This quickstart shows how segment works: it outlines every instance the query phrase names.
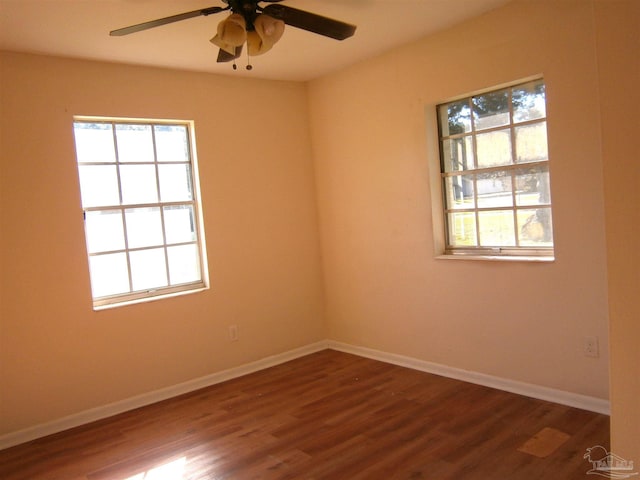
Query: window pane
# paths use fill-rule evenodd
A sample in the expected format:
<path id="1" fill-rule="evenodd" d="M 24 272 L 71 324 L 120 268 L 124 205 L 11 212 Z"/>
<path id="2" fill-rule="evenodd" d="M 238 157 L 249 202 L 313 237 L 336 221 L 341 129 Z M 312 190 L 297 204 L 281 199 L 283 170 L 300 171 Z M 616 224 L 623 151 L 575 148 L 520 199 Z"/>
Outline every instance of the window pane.
<path id="1" fill-rule="evenodd" d="M 199 258 L 197 246 L 194 244 L 185 245 L 170 247 L 167 248 L 171 285 L 176 285 L 186 283 L 199 281 L 201 279 Z"/>
<path id="2" fill-rule="evenodd" d="M 480 245 L 488 247 L 515 246 L 514 218 L 511 210 L 499 210 L 495 211 L 488 211 L 478 212 L 479 226 L 479 231 Z"/>
<path id="3" fill-rule="evenodd" d="M 156 171 L 154 165 L 122 165 L 120 168 L 123 202 L 125 204 L 135 204 L 154 203 L 158 201 L 157 185 L 156 178 Z"/>
<path id="4" fill-rule="evenodd" d="M 482 168 L 495 166 L 508 165 L 512 163 L 511 135 L 509 129 L 494 131 L 476 135 L 477 151 L 477 157 L 478 167 Z"/>
<path id="5" fill-rule="evenodd" d="M 125 253 L 98 255 L 89 257 L 92 293 L 94 298 L 129 292 L 129 281 L 126 257 Z"/>
<path id="6" fill-rule="evenodd" d="M 517 162 L 526 162 L 547 160 L 548 158 L 546 122 L 535 123 L 535 124 L 517 127 L 515 129 Z"/>
<path id="7" fill-rule="evenodd" d="M 475 214 L 472 212 L 456 212 L 454 213 L 449 213 L 448 216 L 449 241 L 451 246 L 477 246 L 477 240 Z"/>
<path id="8" fill-rule="evenodd" d="M 165 225 L 166 239 L 167 244 L 191 242 L 196 240 L 195 227 L 195 223 L 193 207 L 189 205 L 183 205 L 179 206 L 168 206 L 163 208 Z"/>
<path id="9" fill-rule="evenodd" d="M 193 198 L 191 181 L 190 164 L 167 164 L 158 166 L 160 182 L 160 190 L 161 202 L 189 201 Z"/>
<path id="10" fill-rule="evenodd" d="M 514 122 L 518 122 L 543 118 L 546 116 L 545 94 L 545 86 L 543 80 L 538 80 L 513 88 L 512 93 L 514 116 Z"/>
<path id="11" fill-rule="evenodd" d="M 154 157 L 153 139 L 150 125 L 126 124 L 118 124 L 116 127 L 118 158 L 120 162 L 154 162 Z"/>
<path id="12" fill-rule="evenodd" d="M 92 253 L 120 250 L 125 248 L 122 214 L 121 210 L 104 210 L 100 211 L 89 211 L 85 213 L 85 223 L 88 251 Z"/>
<path id="13" fill-rule="evenodd" d="M 153 249 L 134 251 L 130 252 L 130 257 L 132 278 L 133 290 L 136 291 L 168 286 L 164 248 Z"/>
<path id="14" fill-rule="evenodd" d="M 551 208 L 540 208 L 533 210 L 519 210 L 517 215 L 520 245 L 527 246 L 553 246 L 553 237 Z"/>
<path id="15" fill-rule="evenodd" d="M 84 162 L 99 163 L 107 162 L 111 163 L 116 161 L 115 153 L 113 132 L 111 124 L 99 123 L 74 122 L 74 132 L 77 160 L 80 163 Z"/>
<path id="16" fill-rule="evenodd" d="M 202 264 L 204 257 L 199 240 L 196 210 L 196 193 L 189 125 L 185 123 L 145 122 L 96 118 L 89 120 L 73 121 L 82 201 L 85 215 L 85 230 L 94 302 L 94 307 L 150 297 L 160 298 L 172 282 L 171 292 L 197 288 L 202 280 Z"/>
<path id="17" fill-rule="evenodd" d="M 531 247 L 539 248 L 541 254 L 546 255 L 551 251 L 544 247 L 552 247 L 551 216 L 544 80 L 540 79 L 517 85 L 473 96 L 437 106 L 444 204 L 447 228 L 446 246 L 469 252 L 474 249 L 465 247 L 483 247 L 478 252 L 485 252 L 494 247 L 498 255 L 517 255 L 517 249 L 521 246 L 529 252 Z M 498 251 L 497 247 L 515 247 Z"/>
<path id="18" fill-rule="evenodd" d="M 440 125 L 442 136 L 448 136 L 472 131 L 471 130 L 471 112 L 468 100 L 463 100 L 439 106 L 439 111 Z"/>
<path id="19" fill-rule="evenodd" d="M 474 197 L 474 192 L 473 175 L 455 175 L 457 176 L 445 177 L 446 205 L 446 209 L 475 208 Z"/>
<path id="20" fill-rule="evenodd" d="M 443 140 L 441 145 L 443 157 L 444 168 L 445 172 L 458 171 L 466 170 L 475 168 L 473 154 L 472 139 L 468 136 L 463 138 L 447 139 Z"/>
<path id="21" fill-rule="evenodd" d="M 154 246 L 163 244 L 163 237 L 162 226 L 159 206 L 152 208 L 143 208 L 127 209 L 125 212 L 127 230 L 127 236 L 129 248 L 136 248 Z"/>
<path id="22" fill-rule="evenodd" d="M 120 204 L 117 173 L 116 166 L 104 165 L 78 165 L 82 203 L 83 207 L 111 206 Z"/>
<path id="23" fill-rule="evenodd" d="M 503 171 L 494 171 L 477 175 L 476 185 L 478 201 L 478 208 L 497 207 L 513 206 L 512 187 L 511 173 Z"/>
<path id="24" fill-rule="evenodd" d="M 503 91 L 493 92 L 474 97 L 472 98 L 475 130 L 478 130 L 502 126 L 510 124 L 509 113 L 509 100 L 508 91 L 504 90 Z"/>
<path id="25" fill-rule="evenodd" d="M 516 188 L 516 204 L 520 206 L 546 204 L 550 204 L 550 191 L 548 166 L 543 165 L 533 167 L 517 169 L 515 174 Z"/>
<path id="26" fill-rule="evenodd" d="M 157 125 L 154 127 L 156 144 L 157 162 L 163 162 L 167 161 L 176 162 L 185 162 L 189 161 L 187 135 L 187 127 L 178 125 Z"/>

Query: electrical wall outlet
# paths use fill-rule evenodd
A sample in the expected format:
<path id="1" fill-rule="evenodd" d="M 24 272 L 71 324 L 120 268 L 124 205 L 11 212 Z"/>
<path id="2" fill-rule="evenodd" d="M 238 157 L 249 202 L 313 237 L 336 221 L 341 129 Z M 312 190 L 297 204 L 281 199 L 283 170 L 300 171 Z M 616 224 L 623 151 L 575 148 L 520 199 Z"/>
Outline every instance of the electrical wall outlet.
<path id="1" fill-rule="evenodd" d="M 598 337 L 589 336 L 591 337 L 584 337 L 583 348 L 584 355 L 590 357 L 599 357 L 599 350 Z"/>
<path id="2" fill-rule="evenodd" d="M 229 341 L 233 342 L 238 341 L 239 337 L 238 326 L 236 325 L 230 325 L 228 328 L 228 335 Z"/>

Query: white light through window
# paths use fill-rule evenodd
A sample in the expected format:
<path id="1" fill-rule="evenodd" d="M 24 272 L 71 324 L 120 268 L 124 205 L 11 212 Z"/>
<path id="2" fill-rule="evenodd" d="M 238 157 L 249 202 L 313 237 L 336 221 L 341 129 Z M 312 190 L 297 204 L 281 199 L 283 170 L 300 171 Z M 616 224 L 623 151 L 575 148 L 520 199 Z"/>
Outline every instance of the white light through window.
<path id="1" fill-rule="evenodd" d="M 74 120 L 74 132 L 93 298 L 95 307 L 123 303 L 175 293 L 202 289 L 206 287 L 206 273 L 203 235 L 200 223 L 200 205 L 198 201 L 193 135 L 193 127 L 189 122 L 133 121 L 81 117 Z"/>

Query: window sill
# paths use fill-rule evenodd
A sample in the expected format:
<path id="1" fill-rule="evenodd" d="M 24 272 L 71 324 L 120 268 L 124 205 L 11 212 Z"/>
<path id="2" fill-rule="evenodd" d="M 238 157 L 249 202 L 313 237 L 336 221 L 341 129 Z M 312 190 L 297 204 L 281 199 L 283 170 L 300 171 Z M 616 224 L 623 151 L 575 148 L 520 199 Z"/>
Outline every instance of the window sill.
<path id="1" fill-rule="evenodd" d="M 195 293 L 199 293 L 208 290 L 209 286 L 200 286 L 200 287 L 169 292 L 153 295 L 144 296 L 132 299 L 119 301 L 113 301 L 112 303 L 94 304 L 93 309 L 95 311 L 101 311 L 115 308 L 160 300 Z"/>
<path id="2" fill-rule="evenodd" d="M 434 257 L 439 260 L 456 260 L 487 261 L 510 262 L 522 262 L 545 263 L 550 263 L 555 261 L 555 256 L 530 256 L 522 255 L 518 256 L 514 255 L 490 255 L 468 254 L 443 254 Z"/>

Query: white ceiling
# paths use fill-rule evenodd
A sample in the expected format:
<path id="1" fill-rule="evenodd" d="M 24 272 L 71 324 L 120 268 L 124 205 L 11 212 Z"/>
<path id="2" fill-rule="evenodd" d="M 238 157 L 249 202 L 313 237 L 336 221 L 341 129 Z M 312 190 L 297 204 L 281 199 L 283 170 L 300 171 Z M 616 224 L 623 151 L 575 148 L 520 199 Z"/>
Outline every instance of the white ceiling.
<path id="1" fill-rule="evenodd" d="M 246 55 L 238 61 L 238 70 L 233 72 L 231 64 L 216 64 L 217 48 L 208 41 L 215 33 L 218 22 L 226 16 L 226 12 L 208 16 L 201 16 L 121 37 L 110 37 L 108 31 L 154 19 L 217 5 L 224 5 L 221 0 L 0 0 L 0 49 L 136 64 L 272 79 L 304 81 L 309 80 L 388 50 L 492 9 L 510 0 L 285 0 L 285 5 L 358 25 L 354 36 L 343 41 L 338 41 L 287 26 L 281 41 L 265 54 L 251 59 L 253 70 L 245 71 Z"/>

